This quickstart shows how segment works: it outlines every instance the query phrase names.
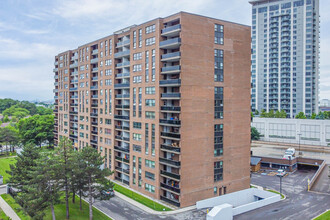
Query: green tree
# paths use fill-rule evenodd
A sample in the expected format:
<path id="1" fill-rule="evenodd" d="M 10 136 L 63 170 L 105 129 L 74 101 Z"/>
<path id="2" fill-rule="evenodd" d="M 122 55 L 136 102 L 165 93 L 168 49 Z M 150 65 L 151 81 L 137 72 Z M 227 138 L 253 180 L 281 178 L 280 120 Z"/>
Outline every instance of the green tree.
<path id="1" fill-rule="evenodd" d="M 297 119 L 306 119 L 306 117 L 304 113 L 303 112 L 299 112 L 295 117 Z"/>
<path id="2" fill-rule="evenodd" d="M 316 113 L 312 113 L 311 118 L 312 119 L 316 119 L 316 115 L 317 117 Z"/>
<path id="3" fill-rule="evenodd" d="M 280 118 L 286 118 L 287 116 L 287 115 L 286 111 L 282 109 L 280 112 Z"/>
<path id="4" fill-rule="evenodd" d="M 16 128 L 11 126 L 7 126 L 3 128 L 0 128 L 0 143 L 4 143 L 6 146 L 6 148 L 10 147 L 10 151 L 12 151 L 13 153 L 15 146 L 17 146 L 19 143 L 19 138 L 17 130 L 15 129 Z M 8 154 L 8 149 L 6 150 L 7 154 Z"/>
<path id="5" fill-rule="evenodd" d="M 281 118 L 281 115 L 279 111 L 277 110 L 275 113 L 274 117 L 277 118 Z"/>
<path id="6" fill-rule="evenodd" d="M 5 117 L 4 115 L 3 122 L 6 123 L 10 121 L 10 120 L 7 114 Z"/>
<path id="7" fill-rule="evenodd" d="M 98 151 L 92 148 L 93 147 L 86 146 L 81 150 L 82 157 L 86 164 L 84 168 L 85 177 L 88 181 L 87 186 L 88 190 L 89 212 L 90 220 L 94 219 L 93 218 L 93 212 L 92 208 L 93 204 L 93 198 L 97 197 L 97 195 L 100 195 L 100 191 L 105 188 L 108 181 L 106 178 L 107 176 L 111 175 L 111 173 L 109 169 L 100 169 L 101 165 L 103 165 L 103 158 L 100 153 L 96 152 Z"/>
<path id="8" fill-rule="evenodd" d="M 29 116 L 29 111 L 26 109 L 18 107 L 18 105 L 15 105 L 3 111 L 3 115 L 6 116 L 6 115 L 9 116 L 14 116 L 20 119 L 26 117 L 28 114 Z"/>
<path id="9" fill-rule="evenodd" d="M 251 139 L 254 140 L 259 140 L 260 138 L 260 134 L 256 128 L 255 127 L 251 127 Z"/>
<path id="10" fill-rule="evenodd" d="M 60 171 L 59 171 L 62 178 L 62 182 L 61 187 L 64 189 L 65 193 L 66 213 L 66 218 L 69 219 L 69 193 L 71 185 L 72 174 L 72 170 L 74 162 L 75 153 L 74 152 L 72 143 L 67 137 L 63 137 L 62 139 L 61 137 L 58 147 L 55 152 L 58 158 L 58 166 L 61 167 Z"/>
<path id="11" fill-rule="evenodd" d="M 262 109 L 260 116 L 261 118 L 265 118 L 269 116 L 268 115 L 265 109 Z"/>
<path id="12" fill-rule="evenodd" d="M 268 118 L 274 118 L 275 116 L 274 110 L 272 109 L 271 109 L 268 114 Z"/>
<path id="13" fill-rule="evenodd" d="M 19 106 L 17 107 L 23 108 L 29 111 L 30 115 L 34 115 L 37 114 L 37 108 L 35 104 L 33 103 L 31 103 L 27 101 L 22 101 L 16 105 Z"/>
<path id="14" fill-rule="evenodd" d="M 1 113 L 8 108 L 10 108 L 10 107 L 19 103 L 19 101 L 7 98 L 5 99 L 0 99 L 0 113 Z"/>
<path id="15" fill-rule="evenodd" d="M 256 109 L 254 115 L 259 115 L 259 111 L 257 110 Z"/>
<path id="16" fill-rule="evenodd" d="M 52 109 L 41 106 L 38 106 L 37 109 L 37 114 L 42 115 L 51 115 L 53 114 L 53 110 Z"/>

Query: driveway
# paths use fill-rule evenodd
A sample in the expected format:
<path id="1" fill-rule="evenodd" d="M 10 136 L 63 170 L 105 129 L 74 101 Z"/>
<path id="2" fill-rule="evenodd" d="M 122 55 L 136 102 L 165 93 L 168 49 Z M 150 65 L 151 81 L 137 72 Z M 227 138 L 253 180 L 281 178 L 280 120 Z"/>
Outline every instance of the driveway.
<path id="1" fill-rule="evenodd" d="M 138 220 L 205 220 L 206 216 L 205 211 L 196 210 L 192 211 L 189 211 L 182 213 L 170 215 L 156 215 L 150 214 L 135 206 L 116 196 L 109 200 L 97 201 L 93 205 L 110 216 L 115 220 L 133 220 L 131 219 Z"/>
<path id="2" fill-rule="evenodd" d="M 330 195 L 319 194 L 311 192 L 307 192 L 307 183 L 308 179 L 311 179 L 315 172 L 315 170 L 300 170 L 287 176 L 282 179 L 282 191 L 287 197 L 285 200 L 248 212 L 234 217 L 235 220 L 243 220 L 247 219 L 264 220 L 266 216 L 268 219 L 298 220 L 305 219 L 311 219 L 330 208 Z M 257 185 L 274 189 L 279 191 L 280 184 L 279 177 L 257 174 L 252 174 L 251 183 Z"/>

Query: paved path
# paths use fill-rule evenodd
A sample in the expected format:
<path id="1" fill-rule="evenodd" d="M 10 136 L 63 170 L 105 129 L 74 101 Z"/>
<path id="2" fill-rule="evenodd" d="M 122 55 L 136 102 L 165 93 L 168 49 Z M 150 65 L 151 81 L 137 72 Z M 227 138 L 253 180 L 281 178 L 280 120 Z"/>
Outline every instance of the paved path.
<path id="1" fill-rule="evenodd" d="M 314 170 L 300 170 L 283 178 L 282 183 L 282 192 L 288 197 L 284 200 L 243 214 L 234 217 L 234 220 L 243 220 L 247 219 L 260 220 L 268 219 L 270 220 L 274 219 L 279 220 L 292 220 L 311 219 L 330 208 L 330 195 L 319 194 L 311 192 L 307 192 L 307 182 L 308 178 L 311 179 L 315 172 Z M 280 182 L 278 176 L 272 176 L 256 174 L 252 174 L 251 183 L 257 185 L 274 189 L 279 191 Z"/>
<path id="2" fill-rule="evenodd" d="M 329 178 L 330 172 L 330 165 L 325 165 L 325 166 L 322 171 L 319 175 L 311 190 L 313 191 L 327 193 L 330 195 L 330 176 Z"/>
<path id="3" fill-rule="evenodd" d="M 0 207 L 8 217 L 9 217 L 13 220 L 20 220 L 20 219 L 13 209 L 5 202 L 1 196 L 0 198 Z"/>

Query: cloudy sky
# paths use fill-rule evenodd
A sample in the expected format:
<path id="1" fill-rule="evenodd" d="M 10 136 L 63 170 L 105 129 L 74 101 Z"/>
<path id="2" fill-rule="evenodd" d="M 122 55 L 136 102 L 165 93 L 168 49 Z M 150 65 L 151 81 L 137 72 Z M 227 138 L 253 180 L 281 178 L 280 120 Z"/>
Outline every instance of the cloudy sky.
<path id="1" fill-rule="evenodd" d="M 53 64 L 55 55 L 63 51 L 76 48 L 80 45 L 111 34 L 115 31 L 133 24 L 139 24 L 158 17 L 164 17 L 179 11 L 185 11 L 249 25 L 251 24 L 251 5 L 245 0 L 115 0 L 0 0 L 0 98 L 7 97 L 22 100 L 32 100 L 36 99 L 45 100 L 53 99 Z M 321 0 L 321 53 L 320 98 L 330 98 L 330 13 L 330 2 L 326 0 Z"/>

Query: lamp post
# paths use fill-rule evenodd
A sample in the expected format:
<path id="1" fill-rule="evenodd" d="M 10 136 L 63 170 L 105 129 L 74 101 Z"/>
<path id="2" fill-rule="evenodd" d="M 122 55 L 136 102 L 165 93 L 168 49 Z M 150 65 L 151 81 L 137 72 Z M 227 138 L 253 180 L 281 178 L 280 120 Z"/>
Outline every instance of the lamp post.
<path id="1" fill-rule="evenodd" d="M 283 173 L 280 173 L 276 175 L 280 178 L 280 195 L 282 198 L 282 183 Z"/>
<path id="2" fill-rule="evenodd" d="M 299 138 L 298 140 L 299 150 L 299 158 L 302 154 L 300 148 L 300 136 L 303 134 L 299 133 L 297 134 Z"/>

